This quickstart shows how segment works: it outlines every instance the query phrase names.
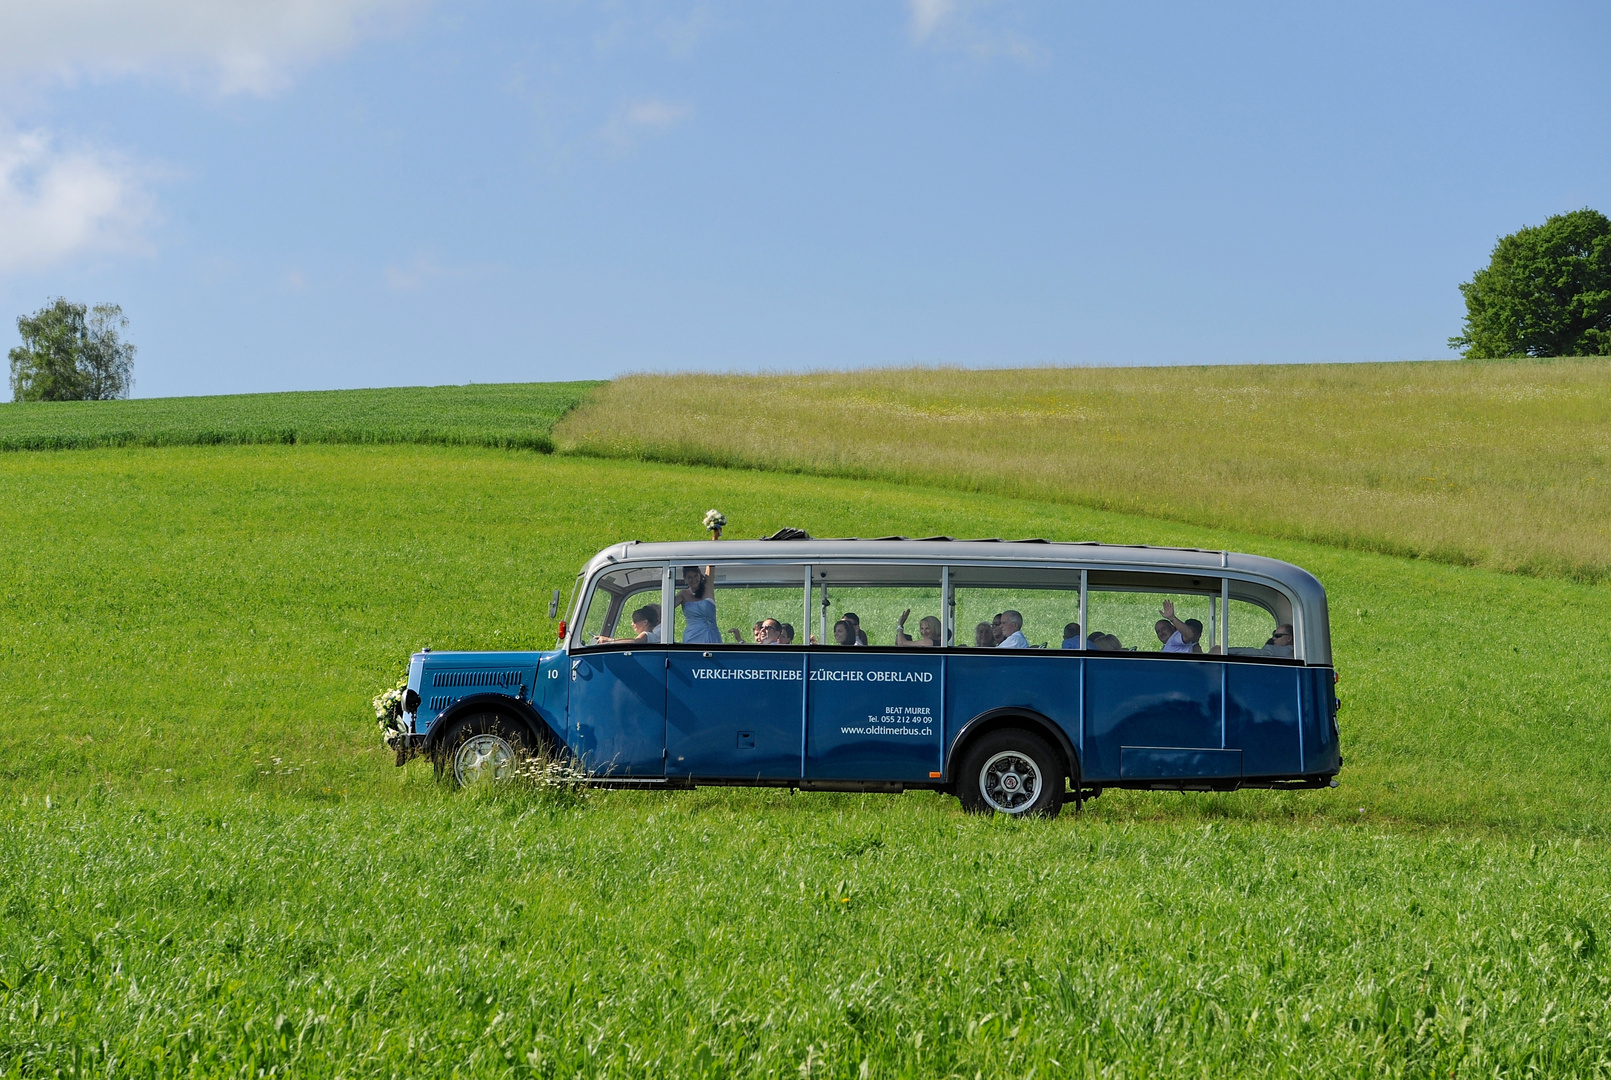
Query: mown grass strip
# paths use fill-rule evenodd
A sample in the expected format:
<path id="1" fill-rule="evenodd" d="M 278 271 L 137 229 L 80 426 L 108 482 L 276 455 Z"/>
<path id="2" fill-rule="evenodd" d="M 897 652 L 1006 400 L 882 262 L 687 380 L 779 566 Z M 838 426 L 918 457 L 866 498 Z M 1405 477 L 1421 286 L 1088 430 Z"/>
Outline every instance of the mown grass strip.
<path id="1" fill-rule="evenodd" d="M 98 447 L 323 443 L 465 445 L 553 452 L 552 425 L 578 405 L 601 383 L 583 382 L 416 387 L 87 402 L 15 403 L 0 406 L 0 451 L 85 449 Z"/>
<path id="2" fill-rule="evenodd" d="M 1361 550 L 1527 574 L 1599 581 L 1611 570 L 1611 359 L 1547 361 L 1022 370 L 889 369 L 802 375 L 639 375 L 611 382 L 555 428 L 562 453 L 889 481 L 1050 501 Z"/>

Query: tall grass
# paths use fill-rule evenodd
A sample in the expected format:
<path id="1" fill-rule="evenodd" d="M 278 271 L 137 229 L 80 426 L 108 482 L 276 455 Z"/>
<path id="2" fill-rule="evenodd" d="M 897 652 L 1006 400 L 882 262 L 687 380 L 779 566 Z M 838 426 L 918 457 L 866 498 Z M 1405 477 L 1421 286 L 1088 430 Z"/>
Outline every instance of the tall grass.
<path id="1" fill-rule="evenodd" d="M 92 402 L 11 403 L 0 407 L 0 450 L 78 449 L 86 447 L 318 443 L 420 443 L 553 450 L 550 432 L 556 420 L 582 401 L 598 382 L 573 382 L 368 389 Z"/>
<path id="2" fill-rule="evenodd" d="M 908 368 L 792 376 L 644 375 L 613 381 L 556 428 L 560 449 L 604 456 L 881 479 L 1038 499 L 1492 569 L 1597 581 L 1611 573 L 1611 359 L 1543 361 L 983 371 Z"/>
<path id="3" fill-rule="evenodd" d="M 1142 826 L 1100 817 L 1015 823 L 969 819 L 934 795 L 793 797 L 777 792 L 611 793 L 572 810 L 516 799 L 455 798 L 418 784 L 408 803 L 299 805 L 282 800 L 72 798 L 7 807 L 0 824 L 0 1074 L 11 1076 L 579 1077 L 1022 1077 L 1026 1076 L 1605 1077 L 1611 1074 L 1611 925 L 1605 901 L 1611 862 L 1603 845 L 1403 834 L 1373 824 L 1318 828 L 1272 823 L 1173 821 Z"/>

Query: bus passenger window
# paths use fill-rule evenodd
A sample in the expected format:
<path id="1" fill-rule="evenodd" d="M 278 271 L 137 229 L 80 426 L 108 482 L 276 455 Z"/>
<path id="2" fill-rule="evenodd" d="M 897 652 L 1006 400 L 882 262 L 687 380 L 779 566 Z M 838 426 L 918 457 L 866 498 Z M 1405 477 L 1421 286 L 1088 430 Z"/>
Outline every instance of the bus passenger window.
<path id="1" fill-rule="evenodd" d="M 1230 603 L 1227 627 L 1230 654 L 1293 658 L 1295 654 L 1292 626 L 1289 615 L 1279 609 L 1275 613 L 1260 604 L 1233 598 Z"/>
<path id="2" fill-rule="evenodd" d="M 892 566 L 867 565 L 853 566 L 829 565 L 813 567 L 812 624 L 810 631 L 813 644 L 852 647 L 862 645 L 921 648 L 942 646 L 941 579 L 939 567 L 920 565 Z"/>
<path id="3" fill-rule="evenodd" d="M 805 567 L 716 564 L 679 567 L 673 622 L 674 640 L 688 644 L 767 645 L 800 644 L 797 627 L 803 617 L 805 593 Z"/>
<path id="4" fill-rule="evenodd" d="M 1176 593 L 1100 590 L 1093 588 L 1088 595 L 1088 618 L 1097 651 L 1140 651 L 1181 655 L 1206 653 L 1213 644 L 1210 629 L 1213 617 L 1210 596 Z"/>
<path id="5" fill-rule="evenodd" d="M 1088 649 L 1101 652 L 1121 651 L 1183 656 L 1218 653 L 1221 578 L 1125 571 L 1091 571 L 1087 597 Z"/>
<path id="6" fill-rule="evenodd" d="M 1079 572 L 1063 569 L 1024 567 L 952 567 L 951 574 L 955 604 L 956 645 L 978 648 L 1053 648 L 1065 643 L 1070 624 L 1079 620 Z"/>

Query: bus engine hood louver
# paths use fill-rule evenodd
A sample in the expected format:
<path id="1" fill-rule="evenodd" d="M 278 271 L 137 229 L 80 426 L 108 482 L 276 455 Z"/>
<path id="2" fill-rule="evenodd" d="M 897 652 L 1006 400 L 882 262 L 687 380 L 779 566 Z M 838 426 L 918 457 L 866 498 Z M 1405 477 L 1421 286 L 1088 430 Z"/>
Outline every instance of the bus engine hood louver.
<path id="1" fill-rule="evenodd" d="M 458 688 L 491 687 L 506 688 L 520 685 L 524 681 L 520 671 L 440 671 L 431 674 L 430 685 L 434 688 Z"/>

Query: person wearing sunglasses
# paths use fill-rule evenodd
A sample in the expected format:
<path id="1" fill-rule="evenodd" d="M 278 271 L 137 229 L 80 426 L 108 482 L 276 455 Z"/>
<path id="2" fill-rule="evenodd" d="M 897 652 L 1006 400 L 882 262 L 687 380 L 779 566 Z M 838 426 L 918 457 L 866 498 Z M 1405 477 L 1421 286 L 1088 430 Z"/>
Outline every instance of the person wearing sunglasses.
<path id="1" fill-rule="evenodd" d="M 1289 624 L 1279 624 L 1261 651 L 1265 654 L 1289 658 L 1294 656 L 1294 646 L 1293 627 Z"/>

